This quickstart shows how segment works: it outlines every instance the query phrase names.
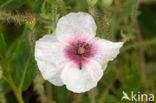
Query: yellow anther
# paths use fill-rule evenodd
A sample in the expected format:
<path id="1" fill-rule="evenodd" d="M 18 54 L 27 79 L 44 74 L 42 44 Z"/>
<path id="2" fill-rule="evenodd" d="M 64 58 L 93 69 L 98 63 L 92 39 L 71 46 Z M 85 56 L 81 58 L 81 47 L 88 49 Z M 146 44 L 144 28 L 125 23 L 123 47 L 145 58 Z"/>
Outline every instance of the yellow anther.
<path id="1" fill-rule="evenodd" d="M 79 49 L 78 47 L 78 54 L 84 54 L 85 53 L 85 49 L 80 47 Z"/>

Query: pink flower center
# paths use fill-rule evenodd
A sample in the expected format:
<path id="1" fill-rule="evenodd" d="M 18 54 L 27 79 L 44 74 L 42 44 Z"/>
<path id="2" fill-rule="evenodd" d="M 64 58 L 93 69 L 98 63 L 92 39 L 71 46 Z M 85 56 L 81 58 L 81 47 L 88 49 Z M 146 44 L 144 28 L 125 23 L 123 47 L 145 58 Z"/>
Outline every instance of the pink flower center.
<path id="1" fill-rule="evenodd" d="M 66 46 L 65 53 L 68 59 L 79 65 L 80 69 L 81 69 L 83 63 L 86 63 L 90 57 L 92 57 L 94 53 L 93 54 L 93 50 L 92 45 L 83 41 L 73 41 L 75 42 L 71 42 L 67 47 Z"/>

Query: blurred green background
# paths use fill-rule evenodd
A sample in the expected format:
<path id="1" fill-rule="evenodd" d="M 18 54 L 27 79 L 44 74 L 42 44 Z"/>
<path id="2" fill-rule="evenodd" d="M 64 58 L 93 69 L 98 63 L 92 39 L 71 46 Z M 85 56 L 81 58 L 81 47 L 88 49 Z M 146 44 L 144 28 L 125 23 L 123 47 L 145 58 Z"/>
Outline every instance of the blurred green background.
<path id="1" fill-rule="evenodd" d="M 86 0 L 17 0 L 0 0 L 0 103 L 149 103 L 145 101 L 141 102 L 133 102 L 125 100 L 121 101 L 122 95 L 123 97 L 122 91 L 124 91 L 130 95 L 131 91 L 149 94 L 156 94 L 156 24 L 156 0 Z M 44 80 L 43 79 L 37 67 L 36 63 L 34 59 L 34 42 L 44 35 L 50 33 L 54 31 L 58 19 L 62 16 L 71 12 L 76 12 L 80 11 L 88 12 L 93 15 L 98 27 L 97 36 L 103 38 L 108 39 L 114 41 L 123 41 L 125 42 L 124 46 L 121 50 L 121 52 L 115 60 L 110 62 L 105 72 L 103 77 L 98 84 L 98 86 L 90 91 L 82 94 L 76 94 L 69 91 L 64 87 L 57 87 Z M 156 99 L 155 102 L 148 102 L 151 103 L 156 103 Z"/>

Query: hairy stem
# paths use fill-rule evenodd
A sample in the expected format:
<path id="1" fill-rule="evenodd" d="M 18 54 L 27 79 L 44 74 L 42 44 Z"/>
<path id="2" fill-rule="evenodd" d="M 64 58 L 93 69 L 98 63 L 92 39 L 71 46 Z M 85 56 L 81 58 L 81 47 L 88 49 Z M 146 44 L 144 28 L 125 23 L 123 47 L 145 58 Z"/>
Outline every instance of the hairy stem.
<path id="1" fill-rule="evenodd" d="M 53 20 L 43 18 L 41 17 L 35 16 L 31 14 L 24 15 L 22 14 L 18 14 L 20 13 L 13 14 L 10 12 L 8 12 L 0 10 L 0 19 L 1 21 L 14 22 L 19 24 L 22 23 L 31 23 L 35 21 L 36 20 L 43 22 L 50 22 Z"/>

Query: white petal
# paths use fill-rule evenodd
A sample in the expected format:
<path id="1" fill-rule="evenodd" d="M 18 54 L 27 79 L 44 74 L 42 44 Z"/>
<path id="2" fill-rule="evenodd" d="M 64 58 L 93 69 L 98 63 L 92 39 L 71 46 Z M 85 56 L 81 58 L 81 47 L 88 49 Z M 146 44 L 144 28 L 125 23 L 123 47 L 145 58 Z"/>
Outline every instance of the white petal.
<path id="1" fill-rule="evenodd" d="M 62 80 L 68 89 L 76 93 L 80 93 L 88 91 L 93 88 L 96 87 L 97 83 L 101 78 L 103 74 L 103 70 L 101 66 L 98 62 L 91 60 L 89 62 L 83 65 L 82 64 L 82 69 L 78 69 L 80 68 L 75 64 L 71 62 L 66 65 L 62 72 L 61 76 Z"/>
<path id="2" fill-rule="evenodd" d="M 63 84 L 60 78 L 60 74 L 63 68 L 65 63 L 66 63 L 66 60 L 63 55 L 63 50 L 64 46 L 63 44 L 58 42 L 58 40 L 57 40 L 55 35 L 45 35 L 44 37 L 37 41 L 36 40 L 35 51 L 35 58 L 37 62 L 37 64 L 41 73 L 44 78 L 45 79 L 49 81 L 55 85 L 62 86 L 60 85 L 64 85 Z"/>
<path id="3" fill-rule="evenodd" d="M 58 39 L 59 40 L 66 43 L 71 40 L 80 39 L 85 39 L 89 40 L 93 38 L 93 36 L 94 38 L 96 34 L 96 30 L 97 28 L 95 22 L 92 16 L 87 13 L 81 12 L 77 12 L 79 13 L 71 13 L 67 15 L 60 18 L 57 24 L 56 31 L 56 35 Z"/>
<path id="4" fill-rule="evenodd" d="M 107 61 L 112 61 L 119 53 L 120 48 L 123 46 L 123 42 L 113 42 L 106 40 L 98 38 L 96 38 L 90 41 L 90 42 L 92 45 L 95 52 L 94 57 L 93 55 L 93 59 L 97 61 L 102 64 L 105 63 L 109 62 Z"/>

